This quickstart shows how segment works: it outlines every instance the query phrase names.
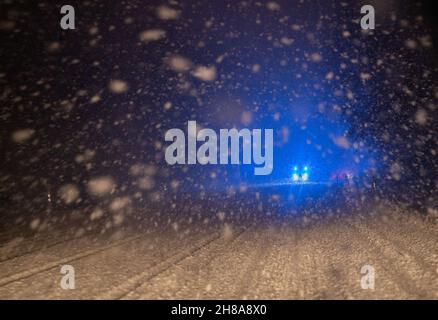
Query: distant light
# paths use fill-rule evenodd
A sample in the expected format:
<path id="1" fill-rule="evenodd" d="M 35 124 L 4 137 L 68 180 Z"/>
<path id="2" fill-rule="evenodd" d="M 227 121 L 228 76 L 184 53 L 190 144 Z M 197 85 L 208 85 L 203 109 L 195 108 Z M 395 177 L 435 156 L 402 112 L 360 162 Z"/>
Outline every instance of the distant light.
<path id="1" fill-rule="evenodd" d="M 303 170 L 306 171 L 308 171 L 308 167 L 306 165 Z"/>
<path id="2" fill-rule="evenodd" d="M 296 171 L 298 171 L 298 166 L 294 166 L 293 170 Z"/>
<path id="3" fill-rule="evenodd" d="M 299 181 L 299 175 L 295 173 L 292 175 L 292 180 L 296 182 Z"/>
<path id="4" fill-rule="evenodd" d="M 309 175 L 307 173 L 303 173 L 302 176 L 302 181 L 308 181 Z"/>

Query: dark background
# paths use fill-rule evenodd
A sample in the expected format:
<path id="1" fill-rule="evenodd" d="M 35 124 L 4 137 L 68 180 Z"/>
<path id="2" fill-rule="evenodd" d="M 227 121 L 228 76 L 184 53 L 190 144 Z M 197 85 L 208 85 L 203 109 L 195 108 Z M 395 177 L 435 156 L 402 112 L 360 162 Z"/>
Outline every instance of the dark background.
<path id="1" fill-rule="evenodd" d="M 117 181 L 117 195 L 131 195 L 139 191 L 134 179 L 129 173 L 131 167 L 139 163 L 147 165 L 154 188 L 140 191 L 144 203 L 176 185 L 187 185 L 193 189 L 180 189 L 187 197 L 212 183 L 212 171 L 215 181 L 228 185 L 242 182 L 242 167 L 167 167 L 163 158 L 165 131 L 175 127 L 183 128 L 188 120 L 195 119 L 205 127 L 215 128 L 243 127 L 242 114 L 251 114 L 250 128 L 275 128 L 277 141 L 281 141 L 282 128 L 288 128 L 295 138 L 276 146 L 274 180 L 286 176 L 292 162 L 310 159 L 326 164 L 327 172 L 344 167 L 356 156 L 364 160 L 355 169 L 358 175 L 372 174 L 379 177 L 382 194 L 387 197 L 427 206 L 437 189 L 437 45 L 436 11 L 432 1 L 376 1 L 377 29 L 370 35 L 363 35 L 357 22 L 361 1 L 276 1 L 282 8 L 278 11 L 267 10 L 264 4 L 252 1 L 193 1 L 174 3 L 155 1 L 70 2 L 76 9 L 76 30 L 63 31 L 59 26 L 61 4 L 54 2 L 2 1 L 0 13 L 0 69 L 1 147 L 0 190 L 3 208 L 15 207 L 31 209 L 45 205 L 47 189 L 55 193 L 64 184 L 73 183 L 81 190 L 82 202 L 97 201 L 88 199 L 85 184 L 95 176 L 110 175 Z M 211 82 L 201 81 L 185 73 L 177 73 L 169 69 L 165 61 L 174 54 L 188 57 L 194 65 L 217 65 L 217 78 Z M 166 39 L 143 44 L 138 39 L 139 32 L 154 28 L 166 29 Z M 181 17 L 176 20 L 160 20 L 155 13 L 160 4 L 181 10 Z M 333 144 L 332 134 L 347 136 L 351 142 L 363 143 L 363 147 L 347 151 Z M 14 131 L 31 127 L 35 132 L 30 140 L 18 144 L 10 139 Z M 111 79 L 123 79 L 129 86 L 127 93 L 117 94 L 107 89 Z M 74 158 L 90 150 L 95 154 L 88 164 L 79 163 Z M 415 119 L 420 109 L 427 113 L 427 122 L 419 126 Z M 309 54 L 322 53 L 322 63 L 309 63 Z M 322 148 L 299 150 L 309 139 Z M 351 100 L 335 92 L 348 89 L 355 95 Z M 325 82 L 324 76 L 332 70 L 339 79 Z M 291 37 L 295 42 L 290 46 L 281 44 L 282 37 Z M 362 72 L 370 74 L 372 79 L 365 84 L 359 76 Z M 417 47 L 409 48 L 405 42 L 413 38 Z M 257 74 L 250 70 L 255 63 L 262 67 Z M 170 101 L 173 107 L 166 111 L 162 105 Z M 299 32 L 290 29 L 295 23 L 300 26 Z M 347 38 L 341 35 L 346 29 L 352 34 Z M 95 103 L 89 102 L 96 94 L 100 99 Z M 346 71 L 339 68 L 343 62 L 348 64 Z M 298 135 L 304 123 L 309 128 Z M 213 27 L 206 28 L 206 22 L 211 20 Z M 225 55 L 222 62 L 216 62 L 221 55 Z M 433 45 L 421 45 L 421 39 L 428 43 Z M 272 120 L 277 113 L 280 120 Z"/>

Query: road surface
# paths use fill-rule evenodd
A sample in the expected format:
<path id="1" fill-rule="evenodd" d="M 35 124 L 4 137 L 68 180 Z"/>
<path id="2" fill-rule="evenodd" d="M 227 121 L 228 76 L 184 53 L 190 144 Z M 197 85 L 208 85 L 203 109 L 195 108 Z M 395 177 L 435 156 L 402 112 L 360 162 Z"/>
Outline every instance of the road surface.
<path id="1" fill-rule="evenodd" d="M 405 212 L 401 209 L 382 206 L 368 212 L 345 215 L 322 216 L 315 213 L 290 218 L 270 219 L 260 222 L 235 224 L 225 222 L 212 225 L 171 225 L 167 228 L 148 229 L 143 232 L 128 230 L 100 237 L 64 234 L 42 234 L 38 237 L 26 238 L 15 237 L 3 242 L 0 251 L 0 299 L 383 299 L 438 299 L 438 225 L 421 216 Z M 72 265 L 75 271 L 75 290 L 65 290 L 60 287 L 62 265 Z M 361 285 L 361 268 L 365 265 L 373 266 L 375 272 L 374 289 L 363 289 Z"/>

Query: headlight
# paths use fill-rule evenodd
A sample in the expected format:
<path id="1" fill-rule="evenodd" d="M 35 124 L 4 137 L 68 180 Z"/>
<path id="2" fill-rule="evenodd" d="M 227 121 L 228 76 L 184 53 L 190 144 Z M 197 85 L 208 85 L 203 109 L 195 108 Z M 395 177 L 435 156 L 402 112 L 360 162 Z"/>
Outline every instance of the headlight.
<path id="1" fill-rule="evenodd" d="M 292 176 L 292 180 L 296 182 L 299 181 L 299 175 L 296 173 L 295 172 Z"/>
<path id="2" fill-rule="evenodd" d="M 308 181 L 309 176 L 308 175 L 307 173 L 303 173 L 301 178 L 303 182 L 304 181 Z"/>

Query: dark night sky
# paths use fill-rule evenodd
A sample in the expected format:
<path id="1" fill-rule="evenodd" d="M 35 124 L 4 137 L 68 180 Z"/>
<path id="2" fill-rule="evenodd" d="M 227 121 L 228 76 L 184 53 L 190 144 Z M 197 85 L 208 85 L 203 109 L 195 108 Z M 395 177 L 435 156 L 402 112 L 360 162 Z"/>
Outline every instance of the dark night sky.
<path id="1" fill-rule="evenodd" d="M 76 9 L 76 31 L 63 31 L 59 26 L 59 6 L 53 2 L 3 1 L 0 19 L 1 57 L 0 80 L 2 166 L 1 171 L 2 190 L 23 185 L 38 187 L 43 176 L 57 185 L 72 182 L 81 185 L 95 175 L 112 174 L 129 189 L 127 177 L 132 166 L 142 162 L 160 169 L 156 180 L 166 182 L 168 176 L 183 180 L 209 180 L 213 169 L 219 178 L 228 176 L 233 168 L 170 168 L 163 163 L 164 131 L 174 127 L 183 128 L 188 120 L 197 120 L 202 126 L 216 129 L 233 127 L 274 128 L 276 132 L 275 168 L 273 178 L 284 176 L 291 162 L 302 160 L 323 163 L 331 170 L 358 161 L 354 166 L 359 172 L 374 169 L 390 181 L 404 179 L 424 193 L 429 193 L 436 185 L 437 120 L 436 109 L 437 29 L 431 5 L 410 1 L 376 1 L 377 27 L 374 33 L 363 33 L 360 28 L 360 1 L 170 1 L 100 1 L 70 2 Z M 11 136 L 23 128 L 33 130 L 31 138 L 24 143 L 17 143 Z M 166 34 L 158 40 L 140 41 L 142 32 L 158 30 Z M 126 91 L 117 93 L 109 87 L 114 80 L 126 85 Z M 212 79 L 202 78 L 196 71 L 202 66 L 213 72 Z M 76 158 L 87 153 L 94 156 L 85 164 Z M 343 136 L 351 143 L 349 149 L 339 145 Z M 174 16 L 172 20 L 159 15 L 160 10 Z"/>

